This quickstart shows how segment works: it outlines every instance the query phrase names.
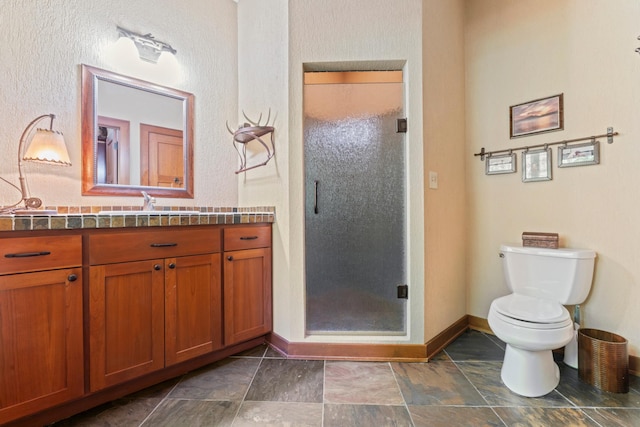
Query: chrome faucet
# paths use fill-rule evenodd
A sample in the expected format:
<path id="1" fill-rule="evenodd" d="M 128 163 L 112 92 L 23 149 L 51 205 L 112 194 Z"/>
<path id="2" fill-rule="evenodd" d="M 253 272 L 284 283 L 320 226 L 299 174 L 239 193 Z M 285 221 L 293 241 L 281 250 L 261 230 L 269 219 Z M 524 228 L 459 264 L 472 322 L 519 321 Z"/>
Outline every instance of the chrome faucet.
<path id="1" fill-rule="evenodd" d="M 144 198 L 143 210 L 146 211 L 151 211 L 155 210 L 155 206 L 154 205 L 156 201 L 156 199 L 155 198 L 150 196 L 147 192 L 143 191 L 141 191 L 142 194 Z"/>

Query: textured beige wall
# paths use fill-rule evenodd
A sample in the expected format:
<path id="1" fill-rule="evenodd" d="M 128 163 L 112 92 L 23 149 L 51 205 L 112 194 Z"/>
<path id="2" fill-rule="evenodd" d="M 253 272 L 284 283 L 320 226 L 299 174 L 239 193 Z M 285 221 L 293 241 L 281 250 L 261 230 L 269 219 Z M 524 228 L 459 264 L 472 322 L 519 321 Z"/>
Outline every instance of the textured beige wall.
<path id="1" fill-rule="evenodd" d="M 600 0 L 517 2 L 509 0 L 468 0 L 466 22 L 467 185 L 469 198 L 469 250 L 468 254 L 469 314 L 486 318 L 490 303 L 496 297 L 508 293 L 502 277 L 498 253 L 500 242 L 518 242 L 523 231 L 559 232 L 563 246 L 591 248 L 598 253 L 592 292 L 582 307 L 584 326 L 610 331 L 626 337 L 630 342 L 630 353 L 638 356 L 640 348 L 640 311 L 637 306 L 640 299 L 640 226 L 638 222 L 640 173 L 640 150 L 635 146 L 640 138 L 638 111 L 640 104 L 640 56 L 633 51 L 638 47 L 640 3 L 635 0 L 604 1 Z M 601 139 L 601 164 L 596 166 L 557 169 L 557 149 L 553 148 L 553 181 L 521 183 L 520 163 L 516 174 L 484 176 L 484 163 L 471 155 L 484 147 L 489 151 L 605 133 L 609 125 L 621 133 L 611 146 Z M 509 140 L 509 106 L 564 92 L 565 124 L 564 131 Z"/>
<path id="2" fill-rule="evenodd" d="M 239 201 L 241 205 L 267 205 L 276 206 L 276 221 L 273 226 L 273 312 L 274 330 L 283 337 L 289 337 L 291 325 L 290 310 L 292 290 L 298 286 L 290 281 L 291 264 L 289 239 L 291 239 L 289 197 L 289 114 L 288 53 L 289 47 L 288 0 L 240 0 L 238 4 L 238 36 L 239 50 L 238 65 L 239 87 L 238 107 L 240 118 L 243 110 L 250 118 L 259 117 L 260 113 L 267 114 L 270 108 L 273 119 L 276 155 L 267 165 L 238 175 Z"/>
<path id="3" fill-rule="evenodd" d="M 464 0 L 451 1 L 429 0 L 423 2 L 423 72 L 425 209 L 425 286 L 424 305 L 425 341 L 429 340 L 466 314 L 466 216 L 465 159 L 468 154 L 465 149 L 464 112 Z M 429 189 L 429 171 L 438 172 L 438 189 Z"/>
<path id="4" fill-rule="evenodd" d="M 65 134 L 73 166 L 66 168 L 30 164 L 26 165 L 32 194 L 40 196 L 47 205 L 104 205 L 141 203 L 141 198 L 81 197 L 80 82 L 80 63 L 122 72 L 122 64 L 116 64 L 109 52 L 117 39 L 116 25 L 141 33 L 151 33 L 159 40 L 166 41 L 177 49 L 178 73 L 165 75 L 156 66 L 125 66 L 128 75 L 195 93 L 195 200 L 159 199 L 161 205 L 237 205 L 237 183 L 234 173 L 237 163 L 230 138 L 224 126 L 225 120 L 235 121 L 237 117 L 237 47 L 236 4 L 228 0 L 201 1 L 189 0 L 178 2 L 167 0 L 53 0 L 47 1 L 3 0 L 0 9 L 0 39 L 3 43 L 0 65 L 0 148 L 4 154 L 0 168 L 0 175 L 17 183 L 17 145 L 22 131 L 34 117 L 51 112 L 58 115 L 54 126 Z M 7 184 L 0 182 L 0 204 L 15 203 L 20 194 Z"/>

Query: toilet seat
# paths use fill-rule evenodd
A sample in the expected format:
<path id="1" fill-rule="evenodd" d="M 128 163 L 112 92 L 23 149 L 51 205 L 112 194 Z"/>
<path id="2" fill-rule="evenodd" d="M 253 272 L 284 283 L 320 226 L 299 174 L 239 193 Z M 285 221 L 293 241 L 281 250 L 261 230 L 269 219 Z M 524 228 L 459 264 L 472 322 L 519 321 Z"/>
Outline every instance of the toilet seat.
<path id="1" fill-rule="evenodd" d="M 525 328 L 538 329 L 549 329 L 564 328 L 572 324 L 569 312 L 563 305 L 558 302 L 519 294 L 511 294 L 496 299 L 492 302 L 491 307 L 495 313 L 502 321 Z"/>
<path id="2" fill-rule="evenodd" d="M 531 322 L 515 319 L 511 317 L 503 315 L 496 310 L 492 313 L 495 315 L 496 320 L 525 329 L 538 330 L 548 330 L 568 328 L 572 328 L 572 322 L 570 318 L 560 322 L 554 323 L 539 323 Z"/>

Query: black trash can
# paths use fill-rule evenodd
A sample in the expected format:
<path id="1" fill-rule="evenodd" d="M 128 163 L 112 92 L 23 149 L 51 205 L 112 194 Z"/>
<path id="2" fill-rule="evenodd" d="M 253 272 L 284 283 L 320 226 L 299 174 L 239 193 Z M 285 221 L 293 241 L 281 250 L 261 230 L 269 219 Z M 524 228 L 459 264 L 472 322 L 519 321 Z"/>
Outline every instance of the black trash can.
<path id="1" fill-rule="evenodd" d="M 579 329 L 578 338 L 578 369 L 580 379 L 605 391 L 617 393 L 627 393 L 629 389 L 629 360 L 627 347 L 628 343 L 626 339 L 618 335 L 608 332 L 595 329 Z"/>

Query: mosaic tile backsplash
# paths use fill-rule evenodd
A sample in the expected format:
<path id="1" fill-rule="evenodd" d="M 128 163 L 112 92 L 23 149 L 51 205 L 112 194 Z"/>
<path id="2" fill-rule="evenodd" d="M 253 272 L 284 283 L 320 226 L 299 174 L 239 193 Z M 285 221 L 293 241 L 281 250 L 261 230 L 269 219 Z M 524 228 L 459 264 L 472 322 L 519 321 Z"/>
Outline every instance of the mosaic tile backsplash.
<path id="1" fill-rule="evenodd" d="M 41 215 L 8 215 L 0 216 L 0 231 L 56 230 L 63 229 L 139 227 L 156 226 L 178 226 L 201 225 L 264 223 L 275 223 L 275 207 L 170 207 L 156 206 L 154 213 L 140 213 L 140 206 L 57 206 L 44 209 L 57 211 L 57 215 L 49 215 L 45 212 Z M 122 215 L 118 214 L 100 215 L 101 211 L 122 211 Z M 199 210 L 199 214 L 188 213 Z"/>

